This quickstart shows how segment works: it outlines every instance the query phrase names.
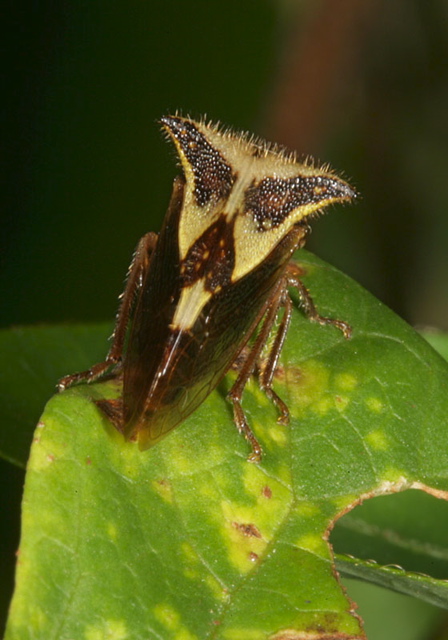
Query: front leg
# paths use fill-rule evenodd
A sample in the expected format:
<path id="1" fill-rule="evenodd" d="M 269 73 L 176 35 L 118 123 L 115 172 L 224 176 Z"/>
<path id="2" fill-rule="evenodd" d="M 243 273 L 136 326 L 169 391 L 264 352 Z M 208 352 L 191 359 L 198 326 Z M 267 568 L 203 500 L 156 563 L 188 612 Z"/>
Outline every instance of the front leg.
<path id="1" fill-rule="evenodd" d="M 143 276 L 149 268 L 150 259 L 157 243 L 157 233 L 150 232 L 141 238 L 128 271 L 126 286 L 120 297 L 121 301 L 112 338 L 113 342 L 105 360 L 94 365 L 88 370 L 63 377 L 58 384 L 58 390 L 61 391 L 80 382 L 92 383 L 112 366 L 116 365 L 121 361 L 126 334 L 133 305 L 136 295 L 142 284 Z"/>
<path id="2" fill-rule="evenodd" d="M 288 286 L 296 288 L 299 294 L 304 312 L 311 321 L 323 325 L 333 325 L 341 331 L 346 339 L 351 339 L 352 329 L 350 325 L 344 321 L 326 317 L 320 315 L 308 290 L 300 278 L 304 273 L 298 264 L 292 262 L 287 265 L 286 274 Z"/>

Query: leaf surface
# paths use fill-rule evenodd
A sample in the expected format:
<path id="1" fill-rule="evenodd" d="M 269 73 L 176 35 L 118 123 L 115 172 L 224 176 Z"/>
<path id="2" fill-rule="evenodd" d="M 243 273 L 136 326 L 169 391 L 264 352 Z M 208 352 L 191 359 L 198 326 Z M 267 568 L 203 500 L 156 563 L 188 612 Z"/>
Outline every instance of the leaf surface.
<path id="1" fill-rule="evenodd" d="M 35 432 L 27 476 L 23 508 L 23 531 L 17 571 L 17 585 L 6 636 L 7 640 L 33 638 L 142 639 L 303 640 L 365 637 L 360 620 L 337 579 L 328 538 L 335 521 L 365 499 L 417 487 L 445 500 L 448 496 L 448 367 L 445 361 L 412 329 L 350 279 L 303 250 L 296 256 L 306 271 L 305 279 L 320 313 L 348 321 L 354 329 L 349 342 L 334 328 L 312 324 L 297 310 L 286 342 L 275 388 L 287 402 L 293 416 L 289 427 L 277 426 L 275 409 L 252 380 L 245 392 L 242 405 L 266 453 L 258 466 L 245 461 L 249 449 L 232 424 L 231 409 L 224 397 L 231 375 L 184 424 L 150 451 L 141 454 L 133 443 L 124 443 L 90 399 L 117 393 L 111 383 L 78 386 L 50 400 Z M 448 606 L 448 583 L 433 579 L 426 584 L 439 605 Z M 374 569 L 346 559 L 339 566 L 366 579 Z"/>

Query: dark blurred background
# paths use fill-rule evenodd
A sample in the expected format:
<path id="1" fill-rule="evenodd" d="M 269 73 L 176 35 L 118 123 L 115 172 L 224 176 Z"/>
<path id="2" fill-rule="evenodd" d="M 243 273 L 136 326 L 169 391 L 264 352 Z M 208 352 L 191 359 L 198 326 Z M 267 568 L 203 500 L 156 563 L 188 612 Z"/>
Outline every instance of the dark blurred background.
<path id="1" fill-rule="evenodd" d="M 448 328 L 448 297 L 446 289 L 448 226 L 447 134 L 448 94 L 448 3 L 435 0 L 307 0 L 291 2 L 269 0 L 175 1 L 82 2 L 74 0 L 60 3 L 31 2 L 11 3 L 5 27 L 7 89 L 2 100 L 5 161 L 1 234 L 0 325 L 112 319 L 130 256 L 141 234 L 159 228 L 176 170 L 173 153 L 160 134 L 156 119 L 179 109 L 194 116 L 205 114 L 237 129 L 246 129 L 328 162 L 351 179 L 363 196 L 355 207 L 334 209 L 324 220 L 316 221 L 310 248 L 353 276 L 409 321 Z"/>
<path id="2" fill-rule="evenodd" d="M 353 207 L 337 208 L 315 223 L 309 248 L 355 278 L 411 323 L 448 329 L 448 176 L 448 3 L 438 0 L 202 0 L 187 3 L 176 0 L 30 2 L 10 2 L 2 22 L 6 84 L 2 99 L 4 160 L 0 236 L 0 325 L 113 320 L 131 254 L 141 234 L 160 228 L 176 169 L 173 151 L 160 135 L 157 118 L 177 110 L 196 117 L 202 114 L 238 129 L 245 129 L 327 162 L 350 179 L 363 196 Z M 16 491 L 23 478 L 15 469 L 2 484 Z M 12 511 L 8 545 L 15 545 L 18 515 Z M 10 499 L 3 490 L 6 509 Z"/>

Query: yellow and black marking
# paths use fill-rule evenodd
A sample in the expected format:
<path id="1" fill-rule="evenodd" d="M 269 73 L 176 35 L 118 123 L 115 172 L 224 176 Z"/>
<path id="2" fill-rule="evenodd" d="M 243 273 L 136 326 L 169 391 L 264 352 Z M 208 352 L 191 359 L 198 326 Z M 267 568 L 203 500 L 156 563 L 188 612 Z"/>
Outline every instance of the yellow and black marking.
<path id="1" fill-rule="evenodd" d="M 235 282 L 260 265 L 270 252 L 291 230 L 294 226 L 331 203 L 350 200 L 355 194 L 350 186 L 327 169 L 297 162 L 296 158 L 261 142 L 248 140 L 244 135 L 221 131 L 217 126 L 193 121 L 176 116 L 169 116 L 162 119 L 162 124 L 174 141 L 180 157 L 186 181 L 185 200 L 182 215 L 179 224 L 179 251 L 182 259 L 189 255 L 198 241 L 216 221 L 224 216 L 232 228 L 234 252 L 232 278 Z M 208 196 L 212 185 L 216 186 L 215 197 Z M 223 237 L 230 234 L 223 229 Z"/>

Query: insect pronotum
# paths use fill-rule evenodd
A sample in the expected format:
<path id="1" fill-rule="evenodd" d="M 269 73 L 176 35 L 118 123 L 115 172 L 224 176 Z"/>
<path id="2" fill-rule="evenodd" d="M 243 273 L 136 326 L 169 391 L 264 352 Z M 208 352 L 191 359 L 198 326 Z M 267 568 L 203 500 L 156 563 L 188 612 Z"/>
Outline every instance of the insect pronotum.
<path id="1" fill-rule="evenodd" d="M 352 330 L 345 322 L 320 316 L 300 278 L 301 270 L 291 259 L 293 252 L 304 245 L 310 218 L 329 203 L 350 201 L 356 192 L 344 181 L 327 169 L 297 162 L 295 158 L 263 142 L 221 130 L 215 125 L 178 116 L 165 116 L 160 122 L 172 140 L 180 157 L 183 174 L 175 179 L 170 203 L 160 234 L 148 233 L 140 240 L 131 264 L 116 321 L 111 348 L 105 360 L 86 371 L 64 377 L 59 383 L 60 391 L 78 382 L 92 382 L 112 369 L 113 376 L 122 379 L 122 395 L 119 399 L 95 401 L 99 408 L 127 439 L 137 440 L 141 449 L 149 448 L 164 437 L 198 407 L 216 386 L 232 365 L 237 366 L 238 376 L 228 395 L 233 407 L 236 426 L 251 446 L 250 461 L 260 461 L 262 450 L 247 421 L 241 402 L 244 387 L 258 365 L 270 334 L 282 309 L 283 313 L 267 355 L 259 369 L 260 386 L 277 407 L 281 424 L 288 424 L 289 409 L 272 388 L 273 377 L 290 322 L 293 305 L 287 287 L 297 288 L 305 312 L 312 321 L 336 326 L 348 338 Z"/>

